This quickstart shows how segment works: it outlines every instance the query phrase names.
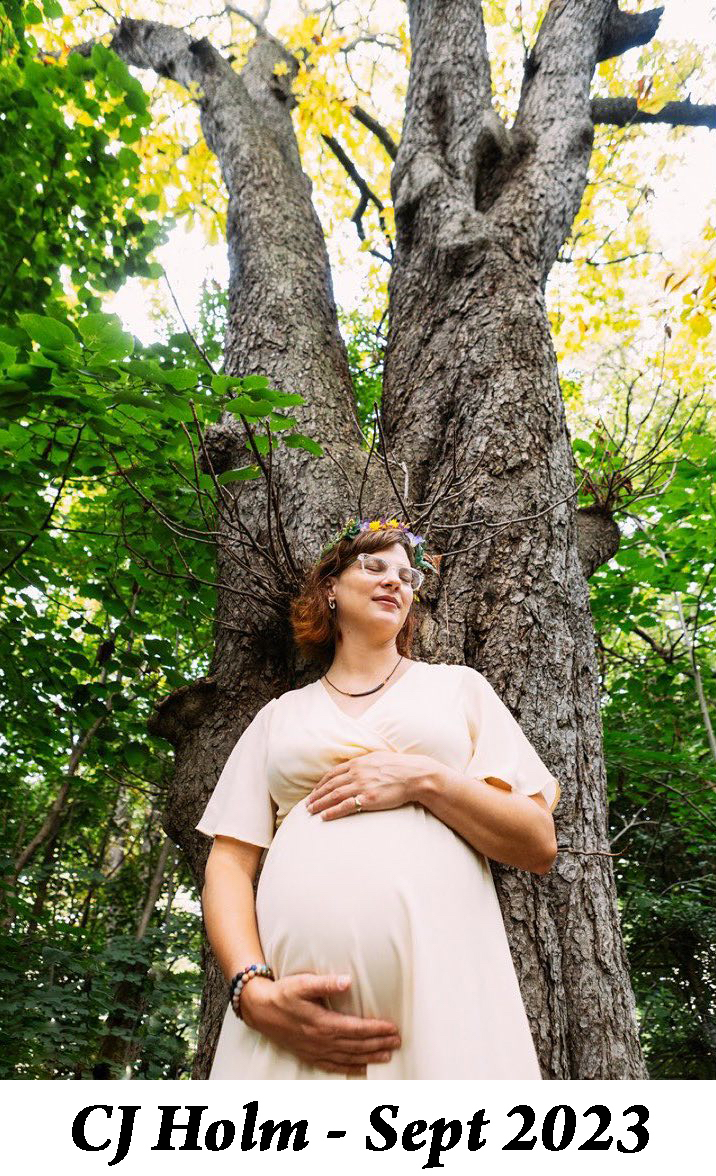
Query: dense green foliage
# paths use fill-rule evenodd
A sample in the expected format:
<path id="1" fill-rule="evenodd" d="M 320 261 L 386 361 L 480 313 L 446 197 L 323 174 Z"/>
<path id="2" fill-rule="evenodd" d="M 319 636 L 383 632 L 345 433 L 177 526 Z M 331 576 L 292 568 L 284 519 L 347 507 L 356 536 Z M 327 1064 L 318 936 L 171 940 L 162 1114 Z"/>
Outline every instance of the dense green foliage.
<path id="1" fill-rule="evenodd" d="M 3 212 L 3 231 L 0 241 L 0 315 L 4 321 L 20 309 L 34 310 L 66 302 L 65 286 L 72 290 L 72 302 L 99 311 L 102 293 L 118 288 L 130 274 L 149 276 L 158 271 L 146 258 L 161 236 L 160 226 L 145 217 L 157 204 L 156 194 L 140 194 L 139 159 L 129 145 L 137 141 L 150 120 L 145 94 L 119 57 L 97 44 L 88 57 L 72 53 L 64 67 L 41 53 L 31 36 L 14 36 L 4 20 L 0 77 L 0 153 L 4 165 L 0 175 L 0 206 Z M 49 16 L 62 14 L 55 2 L 43 6 Z"/>
<path id="2" fill-rule="evenodd" d="M 618 554 L 591 579 L 591 597 L 600 646 L 603 675 L 603 718 L 609 787 L 612 851 L 621 853 L 616 865 L 622 920 L 640 1015 L 643 1041 L 652 1077 L 664 1079 L 714 1079 L 716 1070 L 716 767 L 709 743 L 709 707 L 714 697 L 716 594 L 714 559 L 716 449 L 712 435 L 698 433 L 685 437 L 666 491 L 621 521 L 624 535 Z M 705 705 L 699 704 L 699 679 Z"/>
<path id="3" fill-rule="evenodd" d="M 136 207 L 152 210 L 154 198 L 137 199 L 138 160 L 127 145 L 147 118 L 147 97 L 114 56 L 97 47 L 88 60 L 72 54 L 65 69 L 51 66 L 38 84 L 36 45 L 13 36 L 5 22 L 0 87 L 16 124 L 4 127 L 5 175 L 0 184 L 0 215 L 13 229 L 0 252 L 0 286 L 8 295 L 0 310 L 0 440 L 3 507 L 0 621 L 2 764 L 0 768 L 3 900 L 0 976 L 4 990 L 3 1076 L 86 1077 L 130 1070 L 147 1077 L 187 1076 L 198 1014 L 200 927 L 191 881 L 162 831 L 161 812 L 171 758 L 169 745 L 147 732 L 147 721 L 158 699 L 208 668 L 215 598 L 211 537 L 221 482 L 260 475 L 255 456 L 267 453 L 270 439 L 321 453 L 283 411 L 303 398 L 279 393 L 260 375 L 237 381 L 219 374 L 224 296 L 207 288 L 201 315 L 202 346 L 184 332 L 142 349 L 115 317 L 88 309 L 129 274 L 161 272 L 146 256 L 164 230 L 140 221 Z M 218 480 L 201 469 L 197 454 L 203 429 L 217 419 L 225 405 L 245 422 L 250 462 Z M 103 124 L 94 96 L 112 99 L 102 131 L 82 125 L 69 112 L 80 108 Z M 68 165 L 56 174 L 42 159 L 58 143 Z M 42 169 L 47 198 L 37 203 L 38 168 Z"/>

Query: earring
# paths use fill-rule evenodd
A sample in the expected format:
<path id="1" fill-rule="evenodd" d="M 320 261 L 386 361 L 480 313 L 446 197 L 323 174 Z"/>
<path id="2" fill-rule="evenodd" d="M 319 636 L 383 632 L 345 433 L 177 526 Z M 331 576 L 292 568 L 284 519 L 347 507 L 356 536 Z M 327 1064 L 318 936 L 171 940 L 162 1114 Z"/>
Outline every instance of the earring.
<path id="1" fill-rule="evenodd" d="M 333 599 L 329 599 L 328 604 L 330 609 L 335 609 L 335 600 Z"/>

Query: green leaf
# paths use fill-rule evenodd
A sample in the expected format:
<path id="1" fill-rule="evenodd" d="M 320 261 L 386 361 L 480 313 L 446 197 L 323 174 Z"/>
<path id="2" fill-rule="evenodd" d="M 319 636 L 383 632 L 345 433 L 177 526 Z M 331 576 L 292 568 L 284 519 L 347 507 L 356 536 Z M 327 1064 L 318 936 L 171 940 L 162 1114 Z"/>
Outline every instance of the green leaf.
<path id="1" fill-rule="evenodd" d="M 96 313 L 89 313 L 82 316 L 77 323 L 78 330 L 84 342 L 89 346 L 96 346 L 108 334 L 122 329 L 122 322 L 116 314 Z"/>
<path id="2" fill-rule="evenodd" d="M 306 399 L 302 395 L 295 393 L 288 393 L 274 392 L 272 396 L 272 400 L 275 408 L 279 408 L 290 407 L 306 403 Z"/>
<path id="3" fill-rule="evenodd" d="M 294 418 L 288 417 L 283 417 L 271 412 L 270 421 L 271 430 L 276 432 L 292 428 L 298 428 L 298 423 Z"/>
<path id="4" fill-rule="evenodd" d="M 132 88 L 126 92 L 124 101 L 126 106 L 134 113 L 137 114 L 144 112 L 146 108 L 146 100 L 142 91 Z"/>
<path id="5" fill-rule="evenodd" d="M 0 364 L 3 368 L 16 362 L 18 348 L 0 341 Z"/>
<path id="6" fill-rule="evenodd" d="M 134 122 L 129 124 L 123 124 L 119 130 L 119 135 L 122 142 L 129 144 L 137 142 L 141 137 L 141 128 Z"/>
<path id="7" fill-rule="evenodd" d="M 226 471 L 217 477 L 217 481 L 222 484 L 239 481 L 254 479 L 262 476 L 262 472 L 259 466 L 254 465 L 235 470 Z"/>
<path id="8" fill-rule="evenodd" d="M 293 434 L 282 438 L 283 444 L 291 448 L 302 448 L 316 456 L 323 456 L 324 451 L 318 443 L 311 439 L 301 434 Z"/>
<path id="9" fill-rule="evenodd" d="M 165 383 L 165 370 L 158 364 L 156 360 L 134 359 L 119 365 L 121 369 L 131 375 L 135 375 L 145 380 L 155 382 L 161 384 Z"/>
<path id="10" fill-rule="evenodd" d="M 47 347 L 53 350 L 75 345 L 76 341 L 74 334 L 68 326 L 53 318 L 32 313 L 19 314 L 17 319 L 33 340 L 37 342 L 43 347 Z"/>
<path id="11" fill-rule="evenodd" d="M 225 395 L 228 392 L 234 390 L 241 391 L 243 388 L 243 382 L 240 378 L 228 376 L 223 374 L 214 374 L 211 379 L 211 385 L 212 389 L 221 395 Z"/>
<path id="12" fill-rule="evenodd" d="M 269 388 L 269 380 L 266 376 L 258 375 L 250 375 L 242 378 L 243 388 L 248 391 L 255 390 L 264 390 Z"/>
<path id="13" fill-rule="evenodd" d="M 177 369 L 162 372 L 162 377 L 165 382 L 178 391 L 185 390 L 196 387 L 198 380 L 198 373 L 194 370 L 188 369 Z"/>
<path id="14" fill-rule="evenodd" d="M 266 436 L 259 434 L 254 434 L 254 444 L 257 451 L 262 455 L 267 455 L 269 448 L 269 440 Z M 247 438 L 247 440 L 244 447 L 253 451 L 253 447 Z"/>
<path id="15" fill-rule="evenodd" d="M 261 401 L 257 402 L 245 396 L 238 396 L 225 403 L 224 410 L 235 415 L 243 415 L 249 417 L 258 417 L 268 415 L 272 406 L 267 402 Z"/>

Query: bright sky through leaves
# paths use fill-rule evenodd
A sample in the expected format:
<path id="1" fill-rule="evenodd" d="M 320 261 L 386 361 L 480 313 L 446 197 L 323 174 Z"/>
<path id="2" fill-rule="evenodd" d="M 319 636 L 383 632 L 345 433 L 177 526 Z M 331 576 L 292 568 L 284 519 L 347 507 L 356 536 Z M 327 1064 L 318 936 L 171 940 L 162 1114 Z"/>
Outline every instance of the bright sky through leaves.
<path id="1" fill-rule="evenodd" d="M 683 267 L 702 240 L 704 227 L 710 216 L 713 221 L 716 186 L 716 156 L 712 130 L 692 129 L 682 133 L 677 141 L 669 128 L 658 126 L 650 127 L 639 142 L 639 153 L 654 193 L 645 214 L 654 247 L 662 249 L 673 267 Z M 201 227 L 174 229 L 167 244 L 157 252 L 188 322 L 193 325 L 201 282 L 209 276 L 224 286 L 228 278 L 224 243 L 209 244 Z M 341 221 L 328 236 L 335 294 L 343 310 L 364 309 L 369 272 L 376 262 L 358 248 L 358 240 L 353 224 Z M 658 36 L 660 41 L 681 44 L 690 40 L 707 50 L 716 43 L 716 7 L 712 0 L 666 0 Z M 163 282 L 159 294 L 139 280 L 130 280 L 107 304 L 142 341 L 150 341 L 157 335 L 157 325 L 151 314 L 160 306 L 176 316 Z M 274 0 L 267 27 L 276 32 L 289 25 L 297 10 L 296 0 Z M 660 155 L 677 156 L 678 162 L 660 174 L 655 168 Z M 391 28 L 390 1 L 380 7 L 380 27 Z M 641 50 L 637 48 L 624 56 L 625 65 L 636 59 Z M 377 94 L 372 108 L 387 122 Z M 693 92 L 693 100 L 710 101 L 709 95 Z M 650 175 L 647 162 L 650 158 L 655 162 Z M 648 281 L 644 288 L 644 298 L 649 298 Z M 617 218 L 623 211 L 615 207 Z M 142 81 L 149 86 L 146 73 Z"/>

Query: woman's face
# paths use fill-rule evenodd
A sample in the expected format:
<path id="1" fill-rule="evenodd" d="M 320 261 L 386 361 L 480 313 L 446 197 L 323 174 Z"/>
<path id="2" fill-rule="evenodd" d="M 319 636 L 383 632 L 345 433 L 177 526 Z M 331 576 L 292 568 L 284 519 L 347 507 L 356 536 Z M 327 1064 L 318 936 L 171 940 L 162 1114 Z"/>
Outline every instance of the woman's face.
<path id="1" fill-rule="evenodd" d="M 383 573 L 377 574 L 364 571 L 357 560 L 344 569 L 338 577 L 330 577 L 327 582 L 327 596 L 335 600 L 335 614 L 343 627 L 364 629 L 368 627 L 386 636 L 399 632 L 403 625 L 413 600 L 413 588 L 399 577 L 399 567 L 412 567 L 405 547 L 397 543 L 373 553 L 387 561 L 388 566 Z"/>

